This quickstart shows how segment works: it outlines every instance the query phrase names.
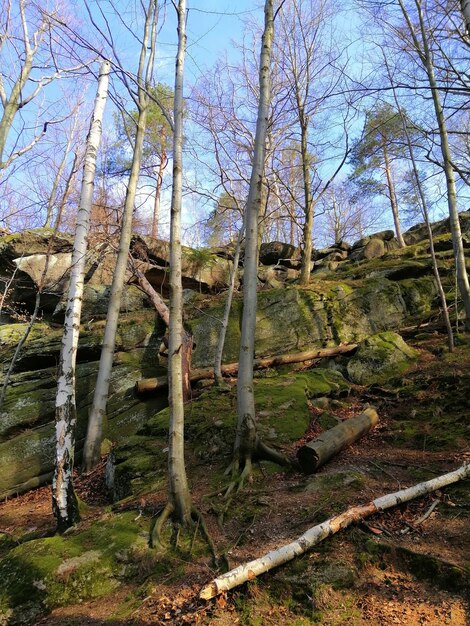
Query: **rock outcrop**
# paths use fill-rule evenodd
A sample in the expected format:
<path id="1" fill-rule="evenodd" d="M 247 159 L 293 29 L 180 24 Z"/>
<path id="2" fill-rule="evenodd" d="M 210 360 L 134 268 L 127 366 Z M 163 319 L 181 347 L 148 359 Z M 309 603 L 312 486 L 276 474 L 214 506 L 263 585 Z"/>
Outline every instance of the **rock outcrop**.
<path id="1" fill-rule="evenodd" d="M 337 345 L 343 342 L 366 342 L 356 356 L 340 369 L 356 382 L 369 382 L 382 371 L 376 366 L 367 374 L 365 364 L 383 356 L 384 372 L 399 371 L 402 365 L 380 352 L 386 343 L 383 333 L 426 319 L 436 307 L 436 292 L 422 226 L 410 230 L 416 243 L 403 250 L 395 250 L 395 240 L 390 230 L 363 239 L 352 246 L 342 242 L 313 254 L 314 272 L 311 286 L 302 289 L 296 285 L 298 252 L 293 246 L 276 242 L 263 246 L 262 257 L 268 265 L 260 265 L 255 357 L 262 357 Z M 54 247 L 45 285 L 44 320 L 36 323 L 15 367 L 0 418 L 0 496 L 22 490 L 48 479 L 52 470 L 56 373 L 62 329 L 57 323 L 62 314 L 72 242 L 71 235 L 58 235 L 51 244 L 50 231 L 40 230 L 0 237 L 0 271 L 5 284 L 18 267 L 5 304 L 8 312 L 13 313 L 15 301 L 27 309 L 43 273 L 45 255 Z M 135 380 L 166 373 L 158 361 L 158 347 L 165 330 L 139 290 L 130 284 L 124 293 L 109 404 L 108 438 L 118 441 L 139 430 L 149 417 L 166 402 L 166 398 L 141 401 L 133 396 Z M 225 284 L 231 267 L 230 253 L 184 249 L 185 316 L 195 338 L 193 367 L 211 367 L 224 305 L 224 295 L 213 293 Z M 99 357 L 114 254 L 109 246 L 101 243 L 89 254 L 77 372 L 78 430 L 78 451 L 82 440 Z M 138 236 L 133 239 L 133 253 L 149 280 L 165 294 L 169 256 L 168 243 Z M 25 323 L 3 316 L 7 323 L 0 326 L 1 366 L 4 375 L 16 344 L 24 331 Z M 242 304 L 240 295 L 236 295 L 231 312 L 224 353 L 224 362 L 238 361 Z M 451 252 L 445 220 L 434 225 L 444 270 L 452 280 Z M 461 213 L 462 224 L 470 226 L 470 215 Z M 372 345 L 370 337 L 378 334 L 381 346 Z"/>

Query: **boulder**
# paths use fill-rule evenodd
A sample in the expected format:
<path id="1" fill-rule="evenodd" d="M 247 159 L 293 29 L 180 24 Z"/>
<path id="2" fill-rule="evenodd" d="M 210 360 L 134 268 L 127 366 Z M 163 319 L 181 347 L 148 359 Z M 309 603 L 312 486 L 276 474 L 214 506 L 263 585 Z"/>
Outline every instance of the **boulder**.
<path id="1" fill-rule="evenodd" d="M 272 265 L 283 264 L 283 261 L 289 261 L 293 260 L 298 261 L 300 258 L 300 250 L 296 247 L 290 244 L 274 241 L 276 242 L 262 243 L 260 247 L 259 258 L 261 264 L 266 265 Z"/>
<path id="2" fill-rule="evenodd" d="M 353 382 L 361 385 L 382 384 L 393 378 L 399 377 L 405 370 L 409 368 L 417 357 L 417 353 L 413 348 L 409 347 L 399 335 L 393 332 L 382 332 L 368 338 L 361 343 L 357 351 L 347 364 L 347 371 L 349 379 Z"/>
<path id="3" fill-rule="evenodd" d="M 363 250 L 362 257 L 367 260 L 375 258 L 381 257 L 385 254 L 385 249 L 384 240 L 380 239 L 374 237 L 369 240 L 365 246 Z"/>
<path id="4" fill-rule="evenodd" d="M 20 257 L 13 260 L 18 270 L 28 275 L 37 286 L 42 285 L 43 289 L 53 293 L 61 294 L 64 290 L 71 264 L 72 257 L 72 253 L 59 253 L 49 255 L 49 259 L 46 254 L 38 254 Z M 47 270 L 45 273 L 46 267 L 47 263 Z"/>
<path id="5" fill-rule="evenodd" d="M 316 368 L 303 372 L 292 372 L 280 375 L 274 372 L 272 377 L 254 378 L 254 390 L 258 420 L 258 430 L 263 440 L 276 445 L 290 444 L 303 436 L 310 420 L 308 405 L 310 399 L 328 396 L 337 397 L 347 395 L 351 386 L 339 373 L 328 369 Z M 116 447 L 109 461 L 108 474 L 109 479 L 108 486 L 115 500 L 138 494 L 141 490 L 159 489 L 165 484 L 167 467 L 167 438 L 169 419 L 169 409 L 164 409 L 150 418 L 137 435 Z M 219 388 L 211 387 L 192 402 L 186 423 L 186 434 L 188 446 L 196 457 L 207 458 L 207 454 L 223 456 L 231 454 L 236 416 L 236 388 L 230 388 L 222 393 Z"/>
<path id="6" fill-rule="evenodd" d="M 111 520 L 107 515 L 84 528 L 68 530 L 67 536 L 48 537 L 28 541 L 11 549 L 5 557 L 0 560 L 0 625 L 35 624 L 43 616 L 57 607 L 79 603 L 112 594 L 127 577 L 137 575 L 141 555 L 147 548 L 148 523 L 144 517 L 140 520 L 136 519 L 135 511 L 115 514 Z M 78 623 L 85 623 L 90 620 L 78 618 Z"/>
<path id="7" fill-rule="evenodd" d="M 407 245 L 410 245 L 424 240 L 428 238 L 427 226 L 423 223 L 412 226 L 408 231 L 404 233 L 404 239 Z M 432 223 L 431 227 L 434 236 L 442 235 L 450 232 L 449 218 L 448 218 Z M 470 210 L 459 212 L 459 219 L 462 233 L 470 233 Z"/>

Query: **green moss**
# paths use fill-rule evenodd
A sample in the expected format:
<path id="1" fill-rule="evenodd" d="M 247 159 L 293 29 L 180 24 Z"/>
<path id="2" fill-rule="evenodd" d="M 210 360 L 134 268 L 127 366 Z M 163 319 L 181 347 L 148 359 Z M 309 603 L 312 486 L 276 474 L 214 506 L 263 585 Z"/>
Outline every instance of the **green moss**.
<path id="1" fill-rule="evenodd" d="M 362 343 L 354 356 L 348 362 L 347 369 L 350 379 L 359 384 L 384 383 L 403 374 L 417 357 L 417 352 L 406 344 L 400 336 L 393 332 L 387 331 L 371 336 Z"/>
<path id="2" fill-rule="evenodd" d="M 289 374 L 270 379 L 257 380 L 255 386 L 255 393 L 256 405 L 259 427 L 263 436 L 278 440 L 282 443 L 294 441 L 302 436 L 310 421 L 310 416 L 307 404 L 307 399 L 322 396 L 346 394 L 349 390 L 349 385 L 340 373 L 329 369 L 316 368 L 306 372 Z"/>
<path id="3" fill-rule="evenodd" d="M 93 524 L 89 529 L 72 531 L 66 536 L 58 536 L 28 542 L 13 549 L 0 563 L 0 575 L 2 582 L 0 594 L 0 615 L 30 614 L 37 616 L 56 607 L 108 594 L 119 584 L 119 580 L 126 576 L 126 563 L 132 550 L 145 548 L 148 521 L 141 523 L 135 522 L 135 513 L 130 512 L 103 519 Z"/>

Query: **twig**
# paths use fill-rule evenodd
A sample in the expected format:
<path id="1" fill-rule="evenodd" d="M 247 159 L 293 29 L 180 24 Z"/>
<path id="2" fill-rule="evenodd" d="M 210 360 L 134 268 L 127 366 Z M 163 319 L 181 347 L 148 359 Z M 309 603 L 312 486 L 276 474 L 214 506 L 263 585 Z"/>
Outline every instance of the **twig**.
<path id="1" fill-rule="evenodd" d="M 428 519 L 431 514 L 439 503 L 439 499 L 435 499 L 432 503 L 428 510 L 417 520 L 414 523 L 415 526 L 422 524 L 426 519 Z"/>

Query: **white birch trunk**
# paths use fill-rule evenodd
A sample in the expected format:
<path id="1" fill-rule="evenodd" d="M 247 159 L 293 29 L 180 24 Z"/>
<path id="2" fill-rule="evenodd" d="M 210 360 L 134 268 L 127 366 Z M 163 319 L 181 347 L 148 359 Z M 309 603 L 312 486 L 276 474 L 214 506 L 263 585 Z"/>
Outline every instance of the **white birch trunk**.
<path id="1" fill-rule="evenodd" d="M 365 505 L 354 507 L 308 530 L 294 541 L 277 549 L 271 551 L 264 556 L 242 565 L 220 576 L 204 586 L 200 593 L 201 599 L 209 599 L 255 578 L 259 575 L 288 562 L 299 556 L 328 537 L 346 528 L 352 524 L 375 514 L 464 479 L 470 476 L 470 463 L 467 463 L 457 470 L 406 489 L 380 497 Z"/>
<path id="2" fill-rule="evenodd" d="M 138 98 L 138 116 L 131 170 L 127 188 L 121 228 L 119 247 L 113 279 L 97 379 L 92 404 L 90 411 L 86 438 L 84 446 L 84 471 L 90 471 L 99 461 L 104 419 L 106 415 L 106 410 L 115 345 L 118 320 L 132 233 L 132 224 L 146 125 L 149 100 L 146 91 L 149 86 L 155 51 L 156 13 L 156 0 L 150 0 L 147 10 L 137 78 Z M 147 61 L 148 47 L 151 53 Z"/>
<path id="3" fill-rule="evenodd" d="M 178 47 L 175 74 L 174 109 L 173 160 L 173 179 L 171 209 L 170 240 L 170 308 L 168 362 L 170 421 L 169 434 L 169 495 L 176 519 L 182 524 L 189 523 L 191 514 L 191 499 L 186 474 L 184 454 L 184 409 L 183 386 L 183 355 L 185 341 L 183 323 L 183 313 L 181 238 L 182 181 L 183 165 L 182 158 L 183 136 L 183 83 L 186 40 L 185 22 L 186 18 L 186 0 L 179 0 L 177 9 L 178 19 Z"/>
<path id="4" fill-rule="evenodd" d="M 107 97 L 110 63 L 106 61 L 101 64 L 96 100 L 85 153 L 81 191 L 72 258 L 72 264 L 59 367 L 59 374 L 56 401 L 56 436 L 55 469 L 53 480 L 52 495 L 53 509 L 59 530 L 64 530 L 76 522 L 79 517 L 77 502 L 73 489 L 72 476 L 73 467 L 76 417 L 75 390 L 75 366 L 80 324 L 85 267 L 85 257 L 87 252 L 90 217 L 93 195 L 97 153 L 101 137 L 103 115 Z"/>
<path id="5" fill-rule="evenodd" d="M 246 207 L 245 228 L 245 260 L 243 286 L 243 308 L 237 388 L 238 421 L 234 453 L 235 459 L 242 462 L 250 461 L 256 445 L 256 422 L 253 383 L 254 344 L 256 320 L 257 296 L 258 236 L 258 222 L 263 200 L 263 182 L 265 161 L 266 141 L 271 92 L 270 81 L 270 66 L 274 27 L 273 20 L 273 0 L 265 0 L 265 24 L 262 40 L 259 77 L 260 89 L 253 162 L 248 199 Z"/>

